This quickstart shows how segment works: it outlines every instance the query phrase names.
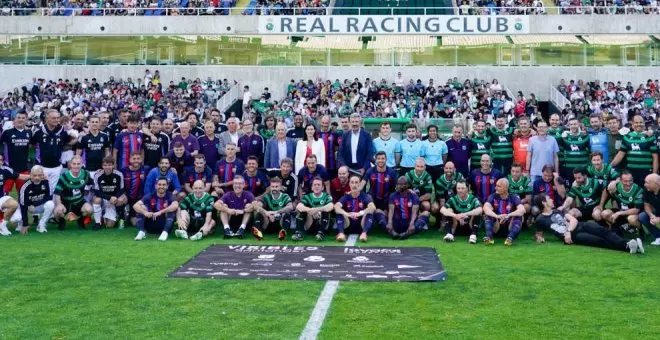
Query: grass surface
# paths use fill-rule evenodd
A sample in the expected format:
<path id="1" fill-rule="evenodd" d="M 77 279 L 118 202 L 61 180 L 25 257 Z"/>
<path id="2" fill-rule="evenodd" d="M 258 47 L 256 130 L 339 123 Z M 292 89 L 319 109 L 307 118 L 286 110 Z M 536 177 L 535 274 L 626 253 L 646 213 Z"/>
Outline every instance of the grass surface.
<path id="1" fill-rule="evenodd" d="M 660 250 L 649 247 L 645 256 L 632 256 L 626 253 L 576 246 L 564 246 L 553 239 L 544 245 L 536 245 L 530 232 L 523 233 L 514 248 L 505 248 L 500 240 L 496 246 L 470 245 L 461 236 L 455 244 L 442 244 L 441 233 L 431 231 L 405 241 L 393 241 L 379 233 L 371 237 L 367 246 L 429 246 L 437 249 L 449 275 L 445 283 L 383 283 L 341 282 L 320 335 L 320 339 L 436 339 L 446 337 L 465 339 L 497 338 L 502 339 L 655 339 L 660 332 L 659 286 Z M 62 233 L 52 226 L 47 234 L 41 235 L 33 231 L 25 237 L 16 234 L 0 240 L 2 274 L 0 280 L 3 321 L 0 331 L 0 339 L 46 339 L 149 338 L 296 339 L 302 331 L 324 285 L 318 281 L 167 279 L 166 275 L 210 244 L 258 243 L 250 239 L 225 241 L 215 235 L 200 242 L 184 241 L 173 238 L 162 244 L 154 234 L 141 243 L 133 241 L 135 230 L 78 231 L 73 228 Z M 279 244 L 274 236 L 269 235 L 264 244 Z M 340 245 L 326 240 L 323 245 Z M 304 243 L 316 244 L 308 238 Z"/>

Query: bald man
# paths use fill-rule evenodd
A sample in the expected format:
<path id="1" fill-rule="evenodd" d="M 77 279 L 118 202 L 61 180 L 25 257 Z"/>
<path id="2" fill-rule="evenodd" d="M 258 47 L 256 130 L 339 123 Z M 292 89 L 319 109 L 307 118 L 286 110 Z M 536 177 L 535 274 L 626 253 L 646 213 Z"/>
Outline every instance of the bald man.
<path id="1" fill-rule="evenodd" d="M 405 174 L 405 178 L 406 178 L 410 188 L 419 198 L 421 211 L 431 211 L 431 203 L 435 200 L 433 182 L 430 175 L 426 170 L 426 166 L 425 159 L 421 157 L 417 157 L 414 168 Z M 437 211 L 433 211 L 435 214 Z"/>
<path id="2" fill-rule="evenodd" d="M 486 236 L 484 240 L 485 245 L 490 245 L 494 244 L 494 236 L 499 232 L 501 227 L 506 227 L 507 237 L 504 243 L 507 246 L 513 246 L 513 241 L 518 235 L 521 229 L 524 215 L 526 211 L 520 199 L 517 195 L 509 193 L 509 184 L 508 179 L 502 178 L 496 181 L 495 193 L 490 195 L 484 204 L 483 210 L 485 216 Z"/>
<path id="3" fill-rule="evenodd" d="M 349 183 L 349 168 L 346 166 L 341 166 L 337 171 L 337 176 L 331 180 L 330 185 L 330 192 L 334 203 L 337 203 L 342 196 L 351 192 L 351 189 Z"/>
<path id="4" fill-rule="evenodd" d="M 651 174 L 646 176 L 644 184 L 645 190 L 643 198 L 644 202 L 644 211 L 639 216 L 639 220 L 646 229 L 652 234 L 655 240 L 650 244 L 654 246 L 660 246 L 660 175 L 656 174 Z"/>

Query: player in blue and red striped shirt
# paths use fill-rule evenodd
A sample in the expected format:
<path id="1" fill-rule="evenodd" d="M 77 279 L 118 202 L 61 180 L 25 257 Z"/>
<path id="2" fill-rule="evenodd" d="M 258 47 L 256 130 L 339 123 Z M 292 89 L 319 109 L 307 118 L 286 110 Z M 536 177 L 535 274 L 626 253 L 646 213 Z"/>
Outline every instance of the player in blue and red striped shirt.
<path id="1" fill-rule="evenodd" d="M 215 165 L 213 181 L 214 192 L 211 194 L 216 197 L 222 197 L 226 191 L 232 191 L 232 185 L 234 177 L 243 173 L 245 169 L 244 163 L 236 157 L 237 151 L 237 146 L 233 143 L 227 143 L 225 146 L 225 158 L 220 161 Z"/>
<path id="2" fill-rule="evenodd" d="M 545 194 L 552 199 L 556 207 L 561 207 L 566 196 L 566 190 L 563 179 L 554 173 L 554 167 L 551 165 L 545 165 L 542 169 L 542 176 L 535 181 L 532 185 L 533 196 L 541 193 Z"/>
<path id="3" fill-rule="evenodd" d="M 349 178 L 349 184 L 351 188 L 351 192 L 343 196 L 335 206 L 337 228 L 338 232 L 336 240 L 341 242 L 346 240 L 345 229 L 349 229 L 352 231 L 362 230 L 359 239 L 362 243 L 367 241 L 367 236 L 373 224 L 373 213 L 376 209 L 374 204 L 369 195 L 361 191 L 361 177 L 354 175 Z"/>
<path id="4" fill-rule="evenodd" d="M 518 235 L 521 229 L 523 221 L 523 217 L 526 211 L 520 200 L 519 196 L 509 193 L 509 183 L 507 179 L 501 177 L 496 184 L 495 193 L 490 195 L 484 205 L 483 210 L 485 217 L 485 223 L 487 236 L 484 239 L 484 243 L 488 245 L 494 244 L 494 234 L 498 233 L 499 229 L 504 226 L 507 227 L 508 235 L 505 241 L 505 246 L 511 246 L 514 240 Z"/>
<path id="5" fill-rule="evenodd" d="M 320 118 L 320 130 L 317 134 L 317 138 L 323 141 L 325 149 L 325 167 L 329 174 L 331 178 L 335 178 L 338 170 L 337 151 L 338 151 L 339 143 L 340 138 L 338 133 L 334 132 L 330 129 L 330 120 L 329 116 L 325 115 Z"/>
<path id="6" fill-rule="evenodd" d="M 242 174 L 245 180 L 245 190 L 251 192 L 255 196 L 255 200 L 259 200 L 266 194 L 270 191 L 270 181 L 267 175 L 263 172 L 258 169 L 258 158 L 255 156 L 249 156 L 247 160 L 246 169 Z"/>
<path id="7" fill-rule="evenodd" d="M 366 187 L 367 182 L 369 184 L 369 188 L 368 192 L 374 202 L 377 211 L 374 214 L 374 221 L 376 225 L 384 228 L 387 223 L 387 213 L 389 206 L 389 197 L 395 188 L 396 174 L 395 170 L 386 166 L 387 162 L 387 154 L 383 151 L 378 151 L 375 156 L 375 165 L 367 170 L 362 181 L 362 188 Z"/>
<path id="8" fill-rule="evenodd" d="M 125 207 L 125 212 L 124 216 L 131 219 L 131 224 L 136 225 L 134 210 L 130 208 L 142 198 L 144 190 L 144 183 L 146 179 L 146 170 L 143 164 L 143 158 L 140 152 L 134 152 L 130 158 L 130 166 L 121 169 L 124 179 L 124 187 L 127 193 L 128 203 Z"/>
<path id="9" fill-rule="evenodd" d="M 213 173 L 210 167 L 207 166 L 205 156 L 201 153 L 194 156 L 194 166 L 189 167 L 185 168 L 182 178 L 184 180 L 182 181 L 186 194 L 193 193 L 193 185 L 195 181 L 200 180 L 204 182 L 204 192 L 210 192 L 211 186 L 213 179 Z"/>
<path id="10" fill-rule="evenodd" d="M 147 232 L 152 233 L 160 233 L 159 241 L 166 241 L 174 223 L 176 212 L 178 208 L 178 203 L 173 195 L 168 190 L 169 184 L 166 178 L 159 178 L 156 183 L 155 193 L 147 195 L 137 202 L 133 207 L 137 214 L 136 226 L 139 231 L 135 239 L 137 241 L 144 239 Z"/>
<path id="11" fill-rule="evenodd" d="M 495 185 L 497 180 L 504 177 L 500 171 L 492 168 L 492 162 L 490 156 L 487 154 L 483 154 L 480 161 L 481 168 L 472 171 L 469 178 L 469 182 L 476 197 L 483 203 L 487 200 L 489 196 L 495 192 Z"/>
<path id="12" fill-rule="evenodd" d="M 402 176 L 397 179 L 396 186 L 396 191 L 390 195 L 389 202 L 388 217 L 388 221 L 386 229 L 393 239 L 405 239 L 412 235 L 421 231 L 428 225 L 430 212 L 426 211 L 418 214 L 420 202 L 418 196 L 410 190 L 407 178 Z"/>
<path id="13" fill-rule="evenodd" d="M 144 139 L 142 133 L 137 131 L 139 124 L 138 119 L 134 116 L 128 117 L 128 130 L 119 134 L 114 141 L 113 150 L 113 157 L 116 159 L 118 168 L 124 168 L 130 166 L 130 157 L 132 153 L 137 152 L 143 153 L 142 147 Z"/>

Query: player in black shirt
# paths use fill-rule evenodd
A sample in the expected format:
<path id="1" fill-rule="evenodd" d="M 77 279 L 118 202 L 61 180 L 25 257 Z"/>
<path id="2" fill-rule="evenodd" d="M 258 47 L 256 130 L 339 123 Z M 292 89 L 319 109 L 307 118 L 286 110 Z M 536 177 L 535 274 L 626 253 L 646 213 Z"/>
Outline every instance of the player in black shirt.
<path id="1" fill-rule="evenodd" d="M 43 171 L 50 186 L 51 193 L 54 191 L 62 171 L 62 166 L 60 161 L 65 145 L 75 144 L 76 140 L 71 138 L 60 124 L 61 119 L 60 114 L 57 110 L 51 109 L 45 113 L 45 124 L 38 129 L 33 135 L 30 144 L 37 145 L 36 156 L 36 161 L 43 167 Z"/>
<path id="2" fill-rule="evenodd" d="M 111 140 L 111 145 L 113 145 L 116 138 L 122 131 L 128 129 L 128 120 L 130 113 L 128 109 L 124 109 L 119 112 L 118 116 L 118 120 L 108 125 L 107 129 L 109 133 L 109 136 Z"/>
<path id="3" fill-rule="evenodd" d="M 89 133 L 79 138 L 76 153 L 82 157 L 84 167 L 91 172 L 101 169 L 103 159 L 108 156 L 110 156 L 110 139 L 108 135 L 100 131 L 99 128 L 100 120 L 98 116 L 93 116 L 88 119 L 89 129 Z"/>
<path id="4" fill-rule="evenodd" d="M 144 141 L 142 145 L 144 152 L 144 163 L 147 173 L 150 169 L 158 166 L 158 163 L 161 157 L 168 154 L 170 142 L 170 137 L 166 134 L 162 132 L 162 123 L 159 117 L 152 117 L 149 123 L 149 134 L 145 133 L 144 136 Z"/>
<path id="5" fill-rule="evenodd" d="M 102 212 L 105 211 L 103 215 L 106 227 L 113 228 L 117 220 L 117 211 L 124 212 L 123 206 L 128 202 L 127 197 L 124 193 L 124 178 L 122 172 L 115 169 L 115 163 L 113 157 L 107 157 L 103 159 L 102 165 L 103 169 L 96 172 L 93 177 L 94 187 L 93 214 L 95 222 L 94 230 L 100 230 L 102 226 L 101 222 Z"/>
<path id="6" fill-rule="evenodd" d="M 5 146 L 4 151 L 4 156 L 8 163 L 9 167 L 13 169 L 17 173 L 28 175 L 28 158 L 30 142 L 32 135 L 32 131 L 26 127 L 27 114 L 23 112 L 18 112 L 13 121 L 14 127 L 3 132 L 0 141 Z M 11 192 L 14 184 L 19 191 L 24 182 L 20 180 L 7 180 L 5 183 L 5 192 Z"/>
<path id="7" fill-rule="evenodd" d="M 31 170 L 30 175 L 30 179 L 26 181 L 19 192 L 18 197 L 19 210 L 12 215 L 11 220 L 12 223 L 18 224 L 17 230 L 22 234 L 27 234 L 29 229 L 28 216 L 31 214 L 41 215 L 38 223 L 37 232 L 42 233 L 47 232 L 46 227 L 47 221 L 52 217 L 55 206 L 48 182 L 44 176 L 43 168 L 37 164 Z"/>

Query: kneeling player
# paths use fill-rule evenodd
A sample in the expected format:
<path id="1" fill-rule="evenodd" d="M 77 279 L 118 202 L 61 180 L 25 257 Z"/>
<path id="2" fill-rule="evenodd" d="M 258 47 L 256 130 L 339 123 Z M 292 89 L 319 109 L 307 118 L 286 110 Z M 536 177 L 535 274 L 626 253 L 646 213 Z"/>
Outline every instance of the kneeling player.
<path id="1" fill-rule="evenodd" d="M 176 236 L 183 239 L 189 239 L 195 241 L 201 239 L 210 233 L 215 225 L 215 223 L 212 218 L 214 198 L 208 192 L 204 180 L 195 180 L 192 185 L 192 192 L 187 195 L 180 203 L 178 212 L 177 221 L 178 228 L 175 232 Z"/>
<path id="2" fill-rule="evenodd" d="M 507 227 L 508 235 L 504 244 L 507 246 L 511 246 L 521 230 L 525 209 L 520 202 L 520 198 L 516 195 L 509 193 L 508 186 L 509 188 L 508 180 L 501 178 L 496 183 L 495 194 L 491 194 L 485 203 L 483 209 L 485 217 L 485 223 L 487 236 L 484 239 L 484 243 L 488 245 L 494 244 L 494 235 L 498 233 L 499 229 L 504 226 Z"/>
<path id="3" fill-rule="evenodd" d="M 335 210 L 337 217 L 336 221 L 338 234 L 336 240 L 342 242 L 346 240 L 345 233 L 346 229 L 353 231 L 362 230 L 359 239 L 362 242 L 367 242 L 368 234 L 373 224 L 373 214 L 376 208 L 370 196 L 361 190 L 361 180 L 359 176 L 354 175 L 349 178 L 349 184 L 351 192 L 341 197 L 339 201 L 335 205 Z"/>
<path id="4" fill-rule="evenodd" d="M 133 208 L 136 213 L 136 226 L 139 232 L 134 240 L 138 241 L 142 240 L 146 237 L 146 233 L 155 234 L 160 232 L 159 241 L 166 241 L 171 230 L 175 219 L 175 214 L 178 208 L 178 203 L 172 193 L 168 191 L 169 184 L 167 178 L 161 178 L 156 181 L 155 190 L 153 193 L 147 195 L 135 204 Z"/>
<path id="5" fill-rule="evenodd" d="M 455 171 L 455 166 L 453 162 L 450 161 L 444 164 L 444 174 L 438 178 L 435 184 L 436 201 L 432 205 L 432 210 L 434 213 L 440 211 L 441 207 L 444 207 L 447 201 L 452 197 L 456 195 L 456 186 L 458 182 L 464 180 L 462 174 L 459 172 Z M 440 221 L 440 228 L 446 228 L 447 221 L 445 216 L 440 215 L 437 220 Z"/>
<path id="6" fill-rule="evenodd" d="M 420 157 L 416 160 L 414 169 L 405 174 L 407 180 L 412 191 L 419 196 L 421 211 L 431 211 L 431 203 L 436 199 L 433 197 L 434 193 L 433 182 L 431 176 L 426 170 L 426 166 L 424 158 Z M 437 214 L 437 211 L 432 212 Z"/>
<path id="7" fill-rule="evenodd" d="M 309 233 L 316 230 L 316 237 L 317 241 L 322 241 L 330 225 L 330 213 L 334 208 L 332 198 L 324 189 L 324 180 L 320 177 L 315 177 L 312 181 L 311 192 L 306 194 L 302 197 L 301 201 L 296 207 L 296 211 L 299 213 L 297 219 L 297 226 L 296 231 L 292 237 L 293 241 L 299 241 L 303 239 L 302 233 L 305 231 Z"/>
<path id="8" fill-rule="evenodd" d="M 223 225 L 224 234 L 224 238 L 237 237 L 242 239 L 253 210 L 254 195 L 250 192 L 244 191 L 245 185 L 245 181 L 244 176 L 236 175 L 232 182 L 233 191 L 229 191 L 225 192 L 221 199 L 214 204 L 214 208 L 220 212 L 220 218 Z"/>
<path id="9" fill-rule="evenodd" d="M 419 204 L 419 199 L 417 195 L 409 190 L 408 181 L 403 175 L 397 179 L 395 192 L 390 195 L 388 214 L 388 223 L 386 229 L 393 239 L 405 239 L 414 234 L 419 232 L 427 227 L 430 213 L 427 211 L 422 212 L 418 218 Z"/>
<path id="10" fill-rule="evenodd" d="M 587 170 L 581 167 L 577 167 L 572 170 L 574 180 L 575 180 L 567 195 L 565 202 L 557 209 L 560 211 L 566 211 L 574 217 L 585 221 L 592 219 L 598 222 L 601 221 L 602 207 L 601 198 L 604 188 L 597 179 L 587 178 Z M 573 207 L 573 204 L 576 199 L 579 200 L 580 207 Z"/>
<path id="11" fill-rule="evenodd" d="M 448 242 L 453 242 L 455 239 L 455 234 L 458 227 L 469 227 L 471 231 L 469 239 L 469 244 L 475 244 L 477 241 L 477 232 L 479 227 L 481 214 L 483 210 L 479 201 L 476 197 L 468 192 L 467 182 L 463 181 L 459 181 L 456 186 L 457 195 L 450 197 L 440 211 L 442 215 L 451 218 L 451 226 L 447 228 L 447 234 L 443 239 Z"/>
<path id="12" fill-rule="evenodd" d="M 601 199 L 601 204 L 606 201 L 607 194 L 611 195 L 618 208 L 606 209 L 602 211 L 602 219 L 606 221 L 610 228 L 617 227 L 619 232 L 636 233 L 636 228 L 642 233 L 641 225 L 639 218 L 639 214 L 643 207 L 643 189 L 634 183 L 633 177 L 631 173 L 625 170 L 621 173 L 620 182 L 612 182 L 607 189 L 603 191 L 603 196 Z"/>
<path id="13" fill-rule="evenodd" d="M 56 204 L 53 202 L 49 184 L 45 177 L 42 166 L 36 165 L 32 167 L 29 180 L 25 182 L 18 194 L 19 208 L 11 217 L 11 222 L 18 225 L 17 231 L 27 235 L 29 228 L 28 219 L 29 215 L 41 215 L 38 223 L 37 232 L 42 233 L 47 232 L 46 226 L 47 222 L 52 216 Z"/>
<path id="14" fill-rule="evenodd" d="M 278 237 L 281 242 L 287 237 L 286 229 L 291 226 L 291 213 L 293 210 L 293 204 L 290 196 L 286 193 L 282 192 L 282 182 L 280 178 L 275 177 L 270 180 L 270 191 L 257 200 L 254 205 L 254 217 L 255 225 L 253 228 L 253 235 L 259 240 L 263 240 L 263 232 L 269 230 L 269 227 L 272 226 L 279 229 Z"/>
<path id="15" fill-rule="evenodd" d="M 71 220 L 78 216 L 78 227 L 82 229 L 85 227 L 85 218 L 91 215 L 93 210 L 91 205 L 85 201 L 84 191 L 86 186 L 93 183 L 88 172 L 82 168 L 82 160 L 80 156 L 75 156 L 70 160 L 69 169 L 62 173 L 56 186 L 54 191 L 54 195 L 56 206 L 54 213 L 56 219 L 58 219 L 58 230 L 64 230 L 65 224 L 64 216 L 68 213 L 69 219 Z"/>
<path id="16" fill-rule="evenodd" d="M 110 157 L 105 157 L 102 162 L 102 170 L 97 171 L 94 176 L 94 191 L 93 212 L 95 223 L 94 230 L 99 230 L 102 228 L 101 219 L 103 211 L 105 211 L 103 217 L 106 227 L 113 228 L 117 220 L 117 211 L 123 212 L 123 207 L 127 202 L 127 198 L 124 192 L 124 179 L 123 174 L 119 171 L 115 170 L 115 165 L 114 160 Z"/>

